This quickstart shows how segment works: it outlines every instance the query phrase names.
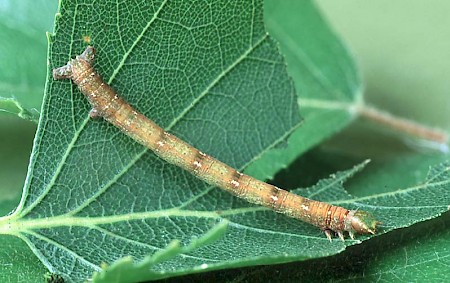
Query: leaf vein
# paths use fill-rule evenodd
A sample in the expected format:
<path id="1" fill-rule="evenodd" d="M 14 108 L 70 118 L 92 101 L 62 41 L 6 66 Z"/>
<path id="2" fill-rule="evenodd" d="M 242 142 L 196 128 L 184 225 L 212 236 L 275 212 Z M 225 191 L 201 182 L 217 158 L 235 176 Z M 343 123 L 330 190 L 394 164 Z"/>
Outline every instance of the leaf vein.
<path id="1" fill-rule="evenodd" d="M 156 20 L 159 14 L 165 5 L 168 1 L 169 0 L 164 0 L 161 4 L 160 6 L 153 16 L 146 25 L 128 50 L 122 57 L 122 59 L 119 64 L 114 70 L 111 76 L 108 81 L 108 84 L 111 84 L 114 79 L 118 73 L 124 65 L 125 62 L 137 44 L 143 37 L 146 32 L 150 27 L 152 23 Z"/>
<path id="2" fill-rule="evenodd" d="M 79 129 L 75 132 L 73 137 L 71 141 L 68 145 L 67 149 L 63 155 L 59 164 L 52 178 L 44 190 L 35 201 L 26 208 L 20 213 L 20 217 L 23 217 L 33 210 L 33 208 L 41 202 L 52 188 L 60 174 L 71 151 L 74 148 L 75 144 L 79 137 L 81 133 L 85 128 L 85 126 L 90 119 L 88 115 L 83 121 Z"/>
<path id="3" fill-rule="evenodd" d="M 240 56 L 231 64 L 224 70 L 206 87 L 204 91 L 201 92 L 199 96 L 198 96 L 176 117 L 172 121 L 166 128 L 165 130 L 169 131 L 171 129 L 195 106 L 201 99 L 207 95 L 214 86 L 218 83 L 229 73 L 236 67 L 254 50 L 263 42 L 268 38 L 268 34 L 264 34 L 256 43 L 252 45 Z"/>
<path id="4" fill-rule="evenodd" d="M 392 196 L 394 197 L 398 195 L 405 194 L 409 193 L 413 191 L 424 189 L 431 187 L 433 187 L 450 184 L 450 180 L 444 180 L 444 181 L 432 183 L 424 183 L 420 185 L 414 186 L 407 188 L 390 192 L 382 193 L 368 196 L 364 197 L 354 198 L 346 200 L 338 201 L 332 203 L 339 204 L 352 203 L 362 201 L 370 200 L 378 198 L 382 198 Z"/>
<path id="5" fill-rule="evenodd" d="M 43 241 L 47 242 L 60 249 L 70 254 L 75 258 L 97 271 L 101 271 L 101 268 L 97 265 L 87 260 L 75 252 L 71 250 L 57 242 L 42 235 L 35 232 L 29 230 L 25 232 Z"/>

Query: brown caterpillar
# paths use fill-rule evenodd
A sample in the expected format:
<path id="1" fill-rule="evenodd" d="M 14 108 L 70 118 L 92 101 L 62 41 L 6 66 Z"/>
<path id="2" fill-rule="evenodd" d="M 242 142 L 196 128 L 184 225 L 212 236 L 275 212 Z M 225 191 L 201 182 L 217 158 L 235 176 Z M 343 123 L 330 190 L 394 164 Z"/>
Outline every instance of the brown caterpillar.
<path id="1" fill-rule="evenodd" d="M 82 54 L 71 60 L 64 66 L 53 70 L 53 76 L 54 80 L 65 79 L 71 79 L 88 99 L 93 108 L 90 113 L 91 117 L 101 116 L 138 142 L 147 147 L 164 160 L 188 171 L 209 184 L 223 189 L 252 203 L 268 207 L 275 211 L 306 222 L 316 226 L 323 230 L 331 242 L 331 231 L 335 231 L 343 241 L 345 230 L 353 240 L 355 233 L 374 234 L 379 223 L 372 214 L 359 210 L 350 210 L 322 202 L 313 200 L 294 194 L 241 173 L 208 155 L 201 152 L 187 143 L 166 132 L 152 121 L 139 112 L 117 95 L 115 91 L 107 84 L 101 78 L 94 70 L 92 66 L 94 60 L 95 50 L 89 45 Z"/>

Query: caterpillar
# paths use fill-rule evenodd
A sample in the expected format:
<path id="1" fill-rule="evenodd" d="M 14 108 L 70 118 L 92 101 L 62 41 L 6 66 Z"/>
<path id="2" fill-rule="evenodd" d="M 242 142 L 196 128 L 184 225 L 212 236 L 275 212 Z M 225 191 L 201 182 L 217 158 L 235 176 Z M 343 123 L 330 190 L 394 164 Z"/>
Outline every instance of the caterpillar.
<path id="1" fill-rule="evenodd" d="M 352 210 L 299 196 L 239 172 L 231 167 L 198 150 L 186 142 L 170 134 L 151 120 L 136 110 L 115 92 L 93 69 L 95 50 L 92 46 L 88 46 L 83 53 L 68 61 L 66 65 L 53 70 L 53 76 L 54 80 L 71 79 L 86 97 L 92 106 L 90 117 L 101 117 L 141 144 L 153 151 L 157 156 L 170 163 L 183 168 L 208 184 L 219 187 L 251 203 L 267 207 L 275 211 L 311 224 L 323 230 L 327 238 L 332 242 L 332 232 L 337 233 L 340 239 L 344 242 L 344 231 L 348 233 L 353 240 L 355 233 L 364 234 L 375 234 L 379 223 L 371 213 L 359 210 Z"/>

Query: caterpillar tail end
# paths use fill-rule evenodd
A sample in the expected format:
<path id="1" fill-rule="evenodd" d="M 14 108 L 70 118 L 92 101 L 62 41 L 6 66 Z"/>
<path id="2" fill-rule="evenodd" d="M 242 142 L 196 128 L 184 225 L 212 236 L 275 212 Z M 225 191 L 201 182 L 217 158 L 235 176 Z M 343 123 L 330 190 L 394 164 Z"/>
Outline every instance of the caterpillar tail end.
<path id="1" fill-rule="evenodd" d="M 368 234 L 372 234 L 372 235 L 376 234 L 377 226 L 382 222 L 377 221 L 374 216 L 370 213 L 365 211 L 357 210 L 351 210 L 348 214 L 345 220 L 345 229 L 343 230 L 353 233 Z"/>
<path id="2" fill-rule="evenodd" d="M 327 229 L 323 231 L 330 242 L 332 242 L 332 234 L 336 233 L 341 241 L 345 241 L 344 231 L 337 231 L 335 232 L 331 230 Z M 348 232 L 351 239 L 354 240 L 355 238 L 355 233 L 352 231 L 350 231 Z"/>

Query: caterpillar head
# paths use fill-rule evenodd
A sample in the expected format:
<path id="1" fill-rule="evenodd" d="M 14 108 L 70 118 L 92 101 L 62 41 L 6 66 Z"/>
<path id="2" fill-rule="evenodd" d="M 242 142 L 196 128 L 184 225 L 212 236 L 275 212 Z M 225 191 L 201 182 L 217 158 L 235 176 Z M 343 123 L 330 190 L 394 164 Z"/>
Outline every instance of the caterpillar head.
<path id="1" fill-rule="evenodd" d="M 67 64 L 59 68 L 53 69 L 53 77 L 55 80 L 62 79 L 73 79 L 75 80 L 80 77 L 83 77 L 83 73 L 90 70 L 95 56 L 95 50 L 92 46 L 88 46 L 83 53 L 74 59 L 70 59 Z"/>
<path id="2" fill-rule="evenodd" d="M 351 210 L 348 214 L 345 219 L 345 226 L 344 230 L 351 233 L 370 234 L 375 234 L 377 227 L 381 222 L 377 221 L 374 216 L 370 213 L 365 211 L 357 210 Z"/>

